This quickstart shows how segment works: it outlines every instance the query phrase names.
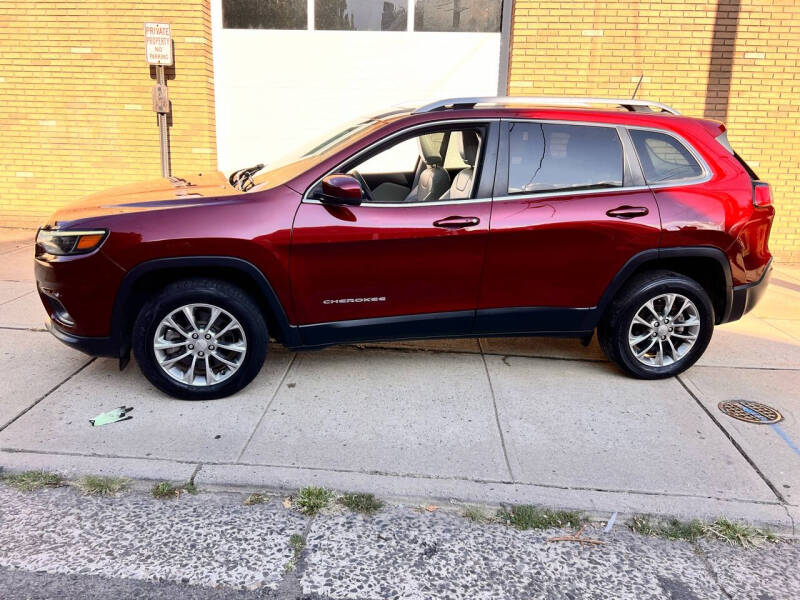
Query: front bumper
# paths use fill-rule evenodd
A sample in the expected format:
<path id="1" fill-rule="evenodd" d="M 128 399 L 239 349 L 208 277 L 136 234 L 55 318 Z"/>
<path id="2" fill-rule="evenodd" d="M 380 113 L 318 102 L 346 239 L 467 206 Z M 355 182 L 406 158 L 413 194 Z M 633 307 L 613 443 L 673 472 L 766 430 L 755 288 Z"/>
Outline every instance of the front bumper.
<path id="1" fill-rule="evenodd" d="M 772 258 L 758 281 L 734 287 L 733 290 L 730 315 L 726 322 L 738 320 L 745 314 L 754 308 L 766 291 L 772 272 Z"/>
<path id="2" fill-rule="evenodd" d="M 109 337 L 98 337 L 80 336 L 64 331 L 49 317 L 46 317 L 45 326 L 49 332 L 62 342 L 70 347 L 92 356 L 101 356 L 118 358 L 120 354 L 119 344 L 114 343 L 113 339 Z"/>
<path id="3" fill-rule="evenodd" d="M 40 297 L 47 313 L 62 331 L 71 336 L 101 337 L 111 335 L 111 323 L 115 296 L 125 271 L 98 250 L 90 254 L 70 256 L 55 256 L 43 253 L 35 257 L 34 272 Z"/>

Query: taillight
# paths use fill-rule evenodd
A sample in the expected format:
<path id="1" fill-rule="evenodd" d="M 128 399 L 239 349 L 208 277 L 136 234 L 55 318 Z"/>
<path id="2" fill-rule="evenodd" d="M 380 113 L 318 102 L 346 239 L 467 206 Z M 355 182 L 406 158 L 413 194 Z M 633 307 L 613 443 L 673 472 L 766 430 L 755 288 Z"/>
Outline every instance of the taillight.
<path id="1" fill-rule="evenodd" d="M 772 205 L 771 189 L 768 183 L 756 181 L 753 184 L 754 195 L 753 196 L 753 204 L 757 207 L 767 207 Z"/>

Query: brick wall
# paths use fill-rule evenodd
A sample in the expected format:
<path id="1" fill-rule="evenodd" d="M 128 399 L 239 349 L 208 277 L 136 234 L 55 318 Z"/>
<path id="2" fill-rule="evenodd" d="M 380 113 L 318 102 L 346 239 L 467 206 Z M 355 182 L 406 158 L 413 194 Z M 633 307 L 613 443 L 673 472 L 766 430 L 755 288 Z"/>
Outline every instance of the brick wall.
<path id="1" fill-rule="evenodd" d="M 156 118 L 152 110 L 151 90 L 156 75 L 145 62 L 143 25 L 146 20 L 171 23 L 175 60 L 174 69 L 167 68 L 168 83 L 173 109 L 170 136 L 173 174 L 216 169 L 216 153 L 210 19 L 208 0 L 139 0 L 134 2 L 1 0 L 0 11 L 0 226 L 36 226 L 55 208 L 112 185 L 160 177 L 159 139 Z"/>
<path id="2" fill-rule="evenodd" d="M 778 214 L 771 236 L 771 249 L 779 260 L 800 262 L 800 68 L 800 3 L 795 0 L 723 0 L 707 2 L 696 0 L 614 1 L 556 1 L 514 0 L 509 83 L 510 95 L 582 95 L 630 97 L 641 74 L 645 74 L 636 97 L 663 101 L 690 116 L 704 116 L 726 122 L 733 147 L 773 189 Z"/>

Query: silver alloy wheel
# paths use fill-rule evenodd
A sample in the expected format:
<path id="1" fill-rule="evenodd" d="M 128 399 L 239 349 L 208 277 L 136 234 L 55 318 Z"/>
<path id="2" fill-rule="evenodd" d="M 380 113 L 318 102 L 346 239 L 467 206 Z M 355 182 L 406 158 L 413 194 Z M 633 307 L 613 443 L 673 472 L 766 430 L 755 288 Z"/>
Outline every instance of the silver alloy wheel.
<path id="1" fill-rule="evenodd" d="M 674 364 L 686 356 L 698 339 L 701 322 L 698 309 L 692 301 L 680 294 L 670 293 L 656 296 L 645 302 L 635 314 L 630 325 L 628 340 L 631 351 L 639 362 L 652 367 L 664 367 Z"/>
<path id="2" fill-rule="evenodd" d="M 188 304 L 173 310 L 158 325 L 153 340 L 153 347 L 156 360 L 163 371 L 173 379 L 192 386 L 203 387 L 219 383 L 231 377 L 242 365 L 246 354 L 247 342 L 243 327 L 228 311 L 210 304 Z"/>

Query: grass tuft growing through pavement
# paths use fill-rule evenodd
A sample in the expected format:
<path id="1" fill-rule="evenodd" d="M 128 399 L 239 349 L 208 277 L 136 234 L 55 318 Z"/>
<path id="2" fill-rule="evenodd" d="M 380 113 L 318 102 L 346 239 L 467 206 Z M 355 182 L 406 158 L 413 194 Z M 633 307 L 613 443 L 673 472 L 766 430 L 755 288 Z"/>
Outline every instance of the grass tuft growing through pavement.
<path id="1" fill-rule="evenodd" d="M 305 541 L 301 534 L 292 534 L 289 540 L 289 544 L 293 552 L 292 556 L 283 568 L 286 573 L 294 571 L 298 560 L 305 547 Z"/>
<path id="2" fill-rule="evenodd" d="M 511 525 L 520 530 L 535 529 L 568 528 L 576 528 L 589 521 L 584 515 L 578 512 L 570 511 L 555 511 L 530 505 L 515 505 L 510 510 L 504 509 L 498 510 L 497 517 L 500 522 Z"/>
<path id="3" fill-rule="evenodd" d="M 481 508 L 476 506 L 468 506 L 463 510 L 462 516 L 471 521 L 478 523 L 488 522 L 492 520 L 490 516 Z"/>
<path id="4" fill-rule="evenodd" d="M 338 502 L 352 511 L 368 515 L 376 514 L 384 505 L 382 501 L 378 499 L 372 494 L 354 493 L 345 494 L 338 498 Z"/>
<path id="5" fill-rule="evenodd" d="M 633 532 L 648 536 L 660 537 L 672 540 L 682 540 L 690 542 L 694 542 L 701 538 L 723 540 L 733 545 L 750 546 L 757 546 L 765 542 L 773 542 L 778 539 L 773 533 L 721 518 L 709 523 L 698 520 L 685 522 L 677 519 L 659 520 L 646 515 L 636 515 L 630 519 L 628 526 Z"/>
<path id="6" fill-rule="evenodd" d="M 21 473 L 14 473 L 6 475 L 2 478 L 5 483 L 21 491 L 33 491 L 47 487 L 57 487 L 63 485 L 63 480 L 59 475 L 40 470 L 38 471 L 28 471 Z"/>
<path id="7" fill-rule="evenodd" d="M 267 502 L 269 498 L 268 496 L 260 493 L 252 493 L 244 500 L 243 504 L 246 506 L 250 506 Z"/>
<path id="8" fill-rule="evenodd" d="M 704 535 L 704 525 L 700 520 L 685 521 L 681 521 L 677 519 L 669 519 L 665 521 L 657 521 L 646 515 L 636 515 L 629 521 L 629 527 L 633 532 L 648 536 L 660 537 L 672 540 L 683 540 L 692 542 L 698 539 Z"/>
<path id="9" fill-rule="evenodd" d="M 159 499 L 177 498 L 180 493 L 179 489 L 168 482 L 161 482 L 154 485 L 151 489 L 151 493 L 154 498 Z"/>
<path id="10" fill-rule="evenodd" d="M 308 486 L 301 489 L 298 493 L 295 502 L 301 512 L 309 516 L 314 516 L 329 506 L 334 496 L 333 492 L 322 487 Z"/>
<path id="11" fill-rule="evenodd" d="M 765 542 L 777 542 L 777 536 L 772 532 L 751 527 L 741 523 L 736 523 L 724 518 L 719 518 L 712 523 L 705 526 L 705 533 L 707 537 L 720 539 L 724 540 L 733 545 L 737 544 L 743 546 L 758 546 Z"/>
<path id="12" fill-rule="evenodd" d="M 185 492 L 193 495 L 199 493 L 193 481 L 190 481 L 182 485 L 175 485 L 166 481 L 155 484 L 151 489 L 151 495 L 157 499 L 175 499 Z"/>
<path id="13" fill-rule="evenodd" d="M 86 475 L 71 483 L 83 493 L 88 495 L 113 496 L 123 491 L 128 490 L 131 486 L 131 481 L 123 477 L 113 477 L 90 475 Z"/>

